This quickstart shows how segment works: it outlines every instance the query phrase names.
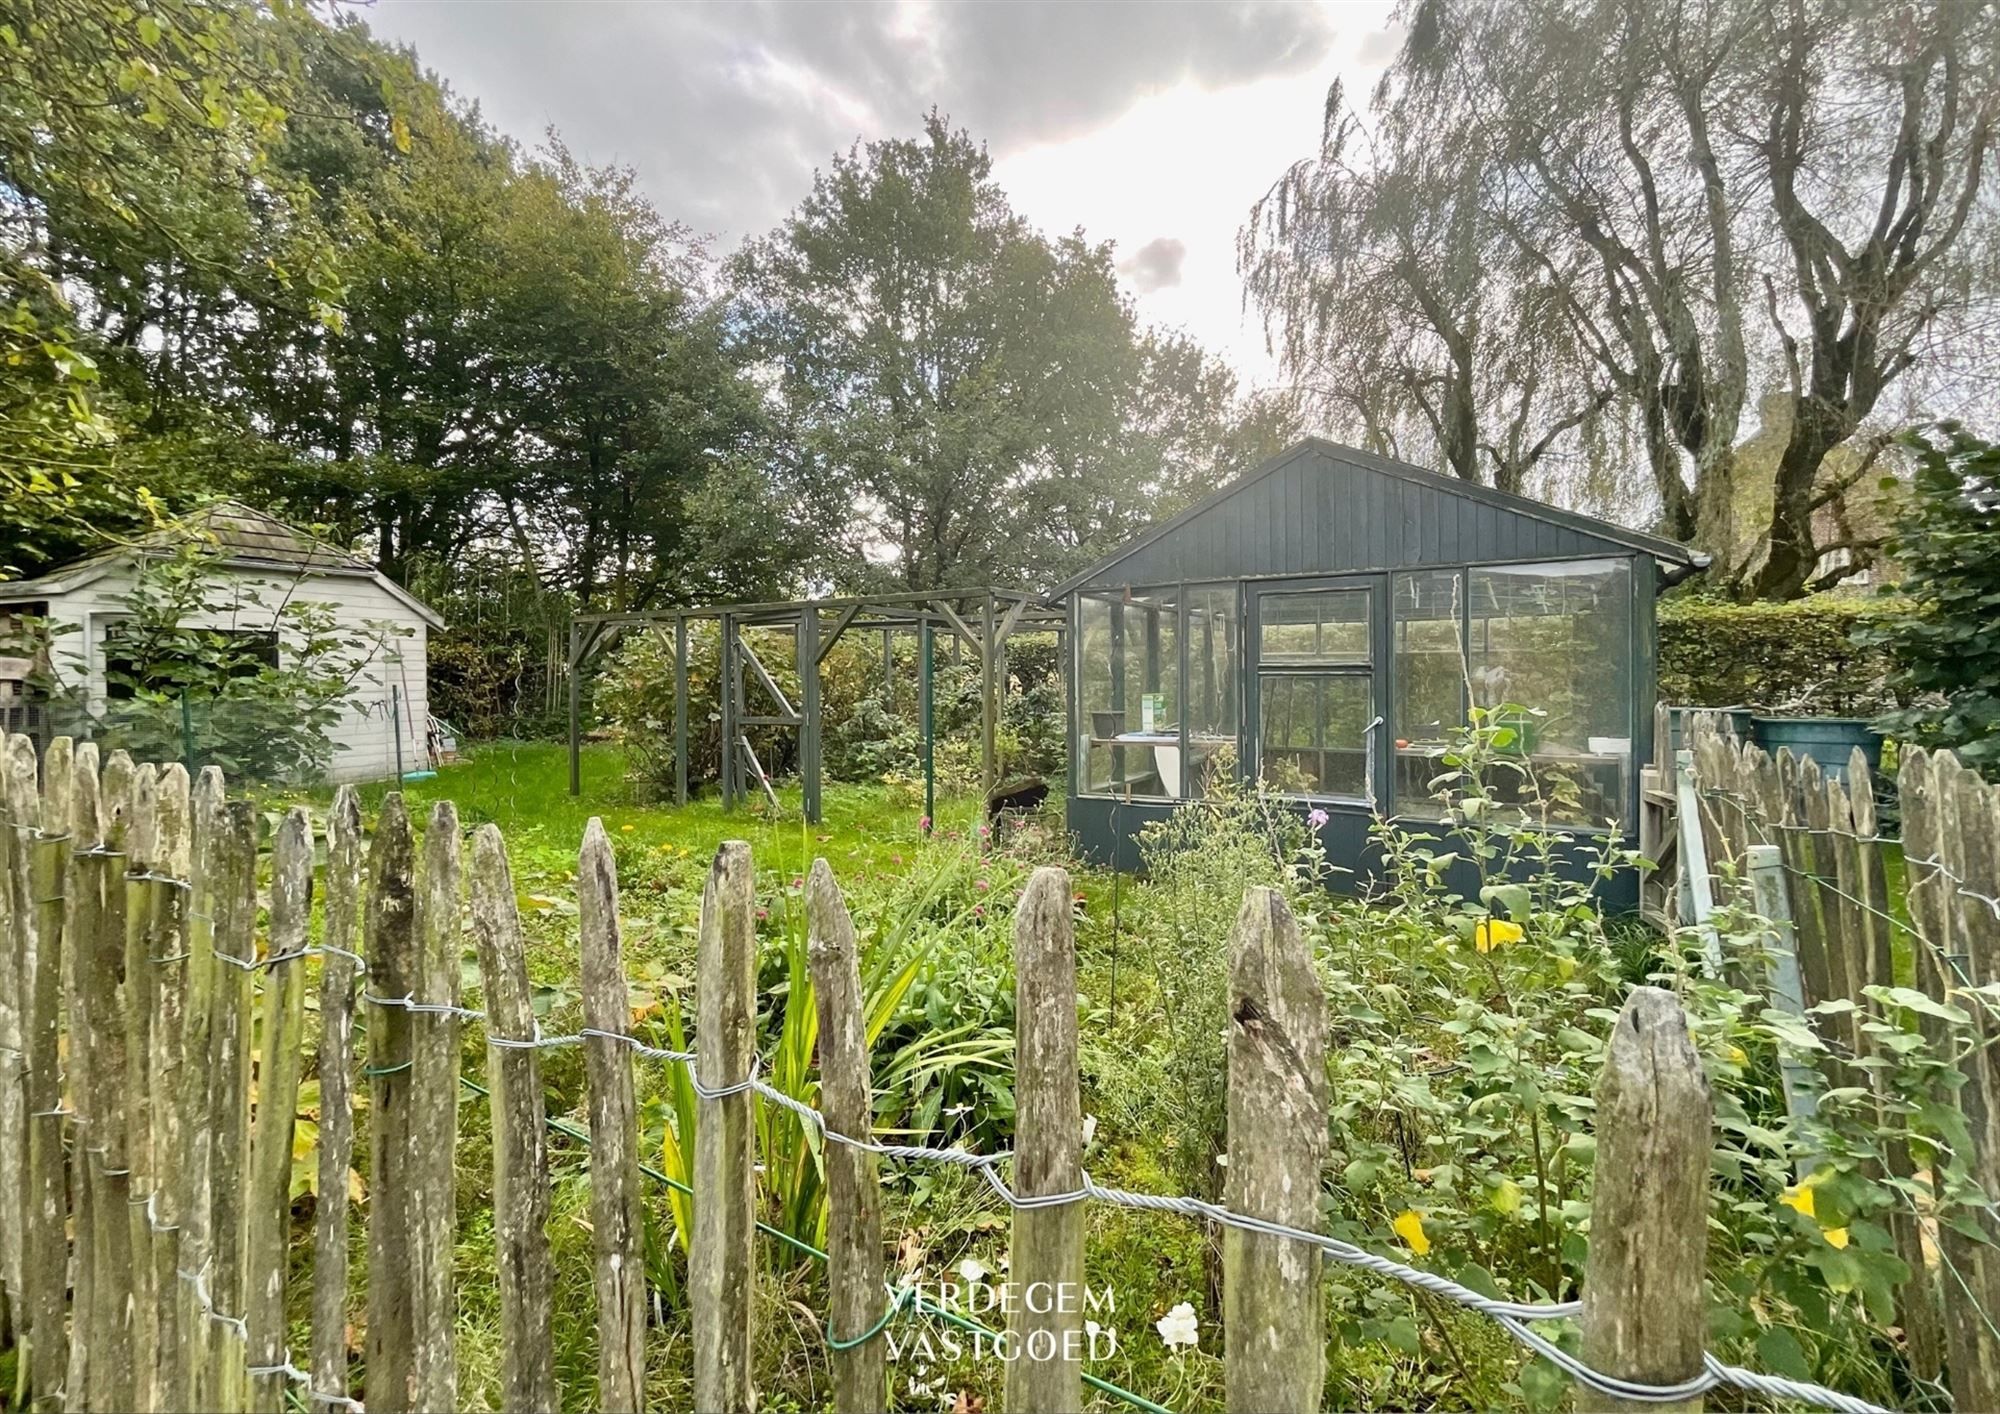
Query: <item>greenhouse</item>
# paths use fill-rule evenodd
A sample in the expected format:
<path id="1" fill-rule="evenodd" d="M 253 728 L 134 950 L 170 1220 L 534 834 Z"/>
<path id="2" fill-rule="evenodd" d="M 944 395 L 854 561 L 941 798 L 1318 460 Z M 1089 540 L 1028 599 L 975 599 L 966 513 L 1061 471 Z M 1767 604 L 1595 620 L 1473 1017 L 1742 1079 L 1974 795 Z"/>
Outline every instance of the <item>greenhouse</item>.
<path id="1" fill-rule="evenodd" d="M 1151 528 L 1052 593 L 1066 607 L 1073 654 L 1068 825 L 1087 855 L 1132 868 L 1144 825 L 1227 784 L 1256 782 L 1315 822 L 1332 863 L 1358 884 L 1380 865 L 1369 827 L 1378 815 L 1420 830 L 1445 812 L 1436 782 L 1450 770 L 1442 759 L 1476 707 L 1507 728 L 1508 768 L 1487 773 L 1499 797 L 1573 837 L 1564 847 L 1574 869 L 1613 831 L 1633 838 L 1640 764 L 1650 757 L 1655 688 L 1655 594 L 1706 563 L 1679 544 L 1316 438 L 1300 443 L 1171 520 Z"/>

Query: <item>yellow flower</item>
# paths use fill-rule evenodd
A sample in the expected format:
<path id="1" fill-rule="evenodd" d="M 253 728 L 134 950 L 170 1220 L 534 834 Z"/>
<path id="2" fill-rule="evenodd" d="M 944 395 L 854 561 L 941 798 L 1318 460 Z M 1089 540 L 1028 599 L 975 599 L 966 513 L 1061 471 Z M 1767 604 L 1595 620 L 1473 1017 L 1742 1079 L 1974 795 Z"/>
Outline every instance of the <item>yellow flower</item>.
<path id="1" fill-rule="evenodd" d="M 1733 1044 L 1727 1047 L 1726 1055 L 1732 1064 L 1739 1066 L 1746 1065 L 1748 1060 L 1746 1052 L 1740 1047 Z"/>
<path id="2" fill-rule="evenodd" d="M 1424 1230 L 1421 1216 L 1415 1210 L 1405 1210 L 1392 1221 L 1392 1229 L 1415 1256 L 1422 1257 L 1430 1251 L 1431 1244 Z"/>
<path id="3" fill-rule="evenodd" d="M 1845 1249 L 1849 1243 L 1849 1230 L 1845 1227 L 1824 1229 L 1821 1234 L 1830 1245 L 1837 1249 Z"/>
<path id="4" fill-rule="evenodd" d="M 635 825 L 628 823 L 621 826 L 621 830 L 624 832 L 631 832 L 635 830 Z"/>
<path id="5" fill-rule="evenodd" d="M 1475 945 L 1478 952 L 1484 954 L 1502 946 L 1521 941 L 1525 934 L 1521 926 L 1508 920 L 1496 919 L 1483 919 L 1477 925 L 1475 931 Z"/>
<path id="6" fill-rule="evenodd" d="M 1827 1175 L 1827 1170 L 1823 1169 L 1808 1175 L 1797 1184 L 1786 1188 L 1778 1201 L 1805 1216 L 1812 1217 L 1816 1216 L 1814 1189 Z"/>

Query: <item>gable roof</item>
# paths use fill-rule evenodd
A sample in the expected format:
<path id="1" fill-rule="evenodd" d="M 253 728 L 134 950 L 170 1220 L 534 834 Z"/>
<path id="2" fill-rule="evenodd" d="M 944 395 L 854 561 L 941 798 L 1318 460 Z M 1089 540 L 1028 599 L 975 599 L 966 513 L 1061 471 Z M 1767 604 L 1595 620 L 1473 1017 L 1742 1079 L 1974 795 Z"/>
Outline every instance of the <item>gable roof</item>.
<path id="1" fill-rule="evenodd" d="M 1283 574 L 1333 573 L 1512 559 L 1555 559 L 1637 551 L 1669 564 L 1695 566 L 1706 560 L 1686 545 L 1316 437 L 1308 437 L 1178 514 L 1142 533 L 1048 593 L 1052 599 L 1092 586 L 1245 578 Z"/>
<path id="2" fill-rule="evenodd" d="M 0 584 L 0 595 L 8 599 L 40 598 L 67 593 L 89 584 L 139 556 L 164 558 L 192 539 L 207 542 L 219 567 L 294 575 L 319 575 L 371 580 L 435 629 L 446 626 L 441 616 L 363 558 L 236 500 L 212 502 L 132 541 L 73 561 L 31 580 Z"/>

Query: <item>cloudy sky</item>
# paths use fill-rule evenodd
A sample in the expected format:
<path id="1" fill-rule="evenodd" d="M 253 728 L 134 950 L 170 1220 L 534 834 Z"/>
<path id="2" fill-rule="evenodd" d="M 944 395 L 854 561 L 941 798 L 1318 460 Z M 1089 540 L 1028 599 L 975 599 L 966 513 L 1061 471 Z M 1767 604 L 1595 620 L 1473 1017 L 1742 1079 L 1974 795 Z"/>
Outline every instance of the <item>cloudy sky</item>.
<path id="1" fill-rule="evenodd" d="M 377 0 L 366 16 L 379 35 L 409 44 L 502 130 L 531 145 L 552 125 L 586 161 L 631 165 L 664 213 L 716 237 L 720 251 L 771 226 L 808 190 L 813 170 L 858 139 L 912 135 L 933 104 L 987 143 L 1014 206 L 1051 233 L 1082 226 L 1092 237 L 1116 241 L 1122 275 L 1143 319 L 1184 328 L 1230 359 L 1252 383 L 1274 376 L 1258 328 L 1243 314 L 1232 245 L 1249 206 L 1293 161 L 1314 149 L 1327 87 L 1337 77 L 1363 98 L 1393 51 L 1388 0 L 1300 0 L 1296 3 L 1143 3 L 1114 0 L 804 0 L 701 4 L 543 0 Z"/>

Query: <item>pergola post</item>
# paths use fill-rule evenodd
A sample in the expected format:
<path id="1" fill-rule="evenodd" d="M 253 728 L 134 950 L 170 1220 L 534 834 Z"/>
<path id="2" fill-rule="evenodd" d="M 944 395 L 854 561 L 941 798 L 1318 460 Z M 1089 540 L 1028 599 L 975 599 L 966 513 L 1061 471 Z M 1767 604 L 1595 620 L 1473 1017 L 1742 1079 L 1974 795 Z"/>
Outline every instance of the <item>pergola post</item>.
<path id="1" fill-rule="evenodd" d="M 572 797 L 580 796 L 580 664 L 581 626 L 573 622 L 569 627 L 567 665 L 568 729 L 568 790 Z"/>
<path id="2" fill-rule="evenodd" d="M 817 824 L 821 819 L 821 732 L 820 625 L 818 608 L 809 605 L 801 611 L 796 641 L 796 654 L 801 683 L 800 730 L 800 759 L 803 813 L 807 822 Z"/>
<path id="3" fill-rule="evenodd" d="M 675 622 L 675 679 L 674 686 L 676 803 L 684 807 L 688 802 L 689 764 L 688 677 L 688 654 L 689 642 L 688 625 L 685 616 L 677 616 Z"/>
<path id="4" fill-rule="evenodd" d="M 720 776 L 723 808 L 726 812 L 734 808 L 736 772 L 735 760 L 736 710 L 738 690 L 734 616 L 725 612 L 720 617 L 718 692 L 720 699 L 720 729 L 721 733 Z"/>

